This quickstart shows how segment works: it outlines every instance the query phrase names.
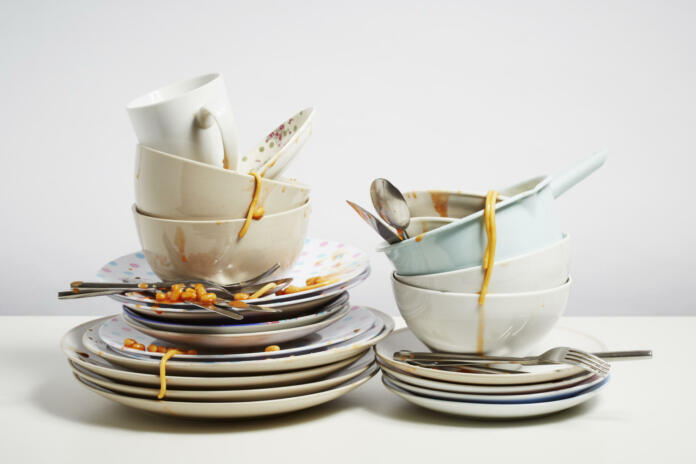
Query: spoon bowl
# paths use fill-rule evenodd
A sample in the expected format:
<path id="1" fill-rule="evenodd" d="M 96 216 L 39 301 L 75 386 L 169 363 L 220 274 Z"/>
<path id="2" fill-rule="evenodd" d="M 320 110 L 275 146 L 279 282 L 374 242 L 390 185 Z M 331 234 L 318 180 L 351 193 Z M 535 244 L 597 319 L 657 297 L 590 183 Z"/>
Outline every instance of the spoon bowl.
<path id="1" fill-rule="evenodd" d="M 406 231 L 409 226 L 411 215 L 408 205 L 401 192 L 392 183 L 387 180 L 382 178 L 378 178 L 373 181 L 370 189 L 371 199 L 376 210 L 382 219 L 397 230 L 404 239 L 410 238 Z"/>

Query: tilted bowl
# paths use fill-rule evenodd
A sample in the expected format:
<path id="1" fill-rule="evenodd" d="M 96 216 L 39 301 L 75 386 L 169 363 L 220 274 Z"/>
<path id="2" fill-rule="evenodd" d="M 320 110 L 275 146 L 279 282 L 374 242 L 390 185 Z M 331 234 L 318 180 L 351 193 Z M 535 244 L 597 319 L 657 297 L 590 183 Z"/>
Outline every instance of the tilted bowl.
<path id="1" fill-rule="evenodd" d="M 569 276 L 571 258 L 570 241 L 569 236 L 565 233 L 562 239 L 541 249 L 506 260 L 495 260 L 488 288 L 489 293 L 503 293 L 528 292 L 547 289 L 559 286 L 566 282 Z M 484 272 L 482 265 L 441 273 L 408 276 L 395 273 L 393 278 L 405 284 L 426 289 L 449 292 L 468 293 L 476 293 L 480 291 L 483 282 Z"/>
<path id="2" fill-rule="evenodd" d="M 245 236 L 238 238 L 238 234 L 244 223 L 244 219 L 222 220 L 180 220 L 156 218 L 142 213 L 133 205 L 133 212 L 139 239 L 147 261 L 158 276 L 164 280 L 195 279 L 207 279 L 223 284 L 246 280 L 259 274 L 278 262 L 283 270 L 290 268 L 302 249 L 305 241 L 311 209 L 310 201 L 303 205 L 281 213 L 266 215 L 259 220 L 253 220 Z"/>
<path id="3" fill-rule="evenodd" d="M 477 293 L 464 293 L 442 292 L 414 287 L 401 282 L 392 275 L 392 285 L 398 308 L 408 326 L 419 339 L 430 348 L 438 351 L 472 353 L 477 351 L 479 318 L 483 317 L 483 351 L 487 353 L 519 353 L 532 346 L 551 330 L 565 310 L 571 283 L 570 279 L 560 286 L 540 291 L 520 293 L 492 293 L 487 295 L 482 311 L 479 306 Z"/>
<path id="4" fill-rule="evenodd" d="M 537 177 L 500 191 L 508 198 L 495 204 L 495 218 L 497 229 L 497 245 L 495 253 L 496 260 L 505 260 L 554 243 L 562 238 L 554 207 L 554 199 L 599 168 L 606 159 L 605 153 L 599 153 L 585 160 L 578 165 L 554 177 L 546 176 Z M 399 275 L 416 275 L 437 273 L 477 266 L 482 263 L 487 241 L 482 209 L 474 213 L 419 236 L 380 248 L 392 262 Z"/>
<path id="5" fill-rule="evenodd" d="M 239 219 L 245 217 L 252 199 L 256 181 L 252 176 L 183 158 L 138 144 L 135 167 L 135 198 L 138 209 L 145 214 L 162 218 L 206 220 L 217 219 Z M 261 183 L 261 187 L 258 206 L 263 206 L 267 215 L 287 211 L 305 204 L 309 197 L 310 190 L 308 186 L 295 182 L 264 178 Z"/>

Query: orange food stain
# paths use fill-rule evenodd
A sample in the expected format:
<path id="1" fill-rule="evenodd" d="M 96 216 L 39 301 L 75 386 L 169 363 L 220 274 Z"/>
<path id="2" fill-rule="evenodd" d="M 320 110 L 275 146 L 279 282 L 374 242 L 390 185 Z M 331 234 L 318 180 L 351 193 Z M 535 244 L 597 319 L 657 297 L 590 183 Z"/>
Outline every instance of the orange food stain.
<path id="1" fill-rule="evenodd" d="M 446 192 L 437 192 L 431 191 L 430 194 L 432 203 L 434 208 L 441 217 L 448 217 L 448 204 L 450 193 Z"/>
<path id="2" fill-rule="evenodd" d="M 424 235 L 425 234 L 419 234 L 419 235 L 415 237 L 415 241 L 418 242 L 420 242 L 422 239 Z"/>

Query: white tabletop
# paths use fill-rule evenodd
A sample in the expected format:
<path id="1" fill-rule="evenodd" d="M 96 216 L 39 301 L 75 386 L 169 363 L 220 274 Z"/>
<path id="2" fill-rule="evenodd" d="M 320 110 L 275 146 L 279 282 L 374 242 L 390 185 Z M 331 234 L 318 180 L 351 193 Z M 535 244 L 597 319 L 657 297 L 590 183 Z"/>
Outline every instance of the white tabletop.
<path id="1" fill-rule="evenodd" d="M 338 400 L 316 408 L 276 418 L 222 423 L 191 422 L 132 410 L 95 395 L 77 384 L 59 347 L 60 337 L 70 328 L 85 321 L 87 317 L 0 317 L 0 462 L 49 462 L 143 464 L 182 462 L 231 462 L 270 463 L 299 462 L 419 462 L 453 460 L 481 463 L 514 458 L 522 462 L 681 462 L 696 459 L 692 422 L 696 409 L 693 388 L 696 377 L 692 366 L 694 350 L 684 348 L 696 332 L 696 318 L 564 318 L 561 325 L 590 333 L 606 343 L 609 349 L 654 349 L 654 360 L 614 364 L 610 385 L 595 399 L 569 411 L 539 419 L 510 422 L 482 422 L 443 415 L 413 406 L 384 389 L 378 375 L 364 386 Z"/>

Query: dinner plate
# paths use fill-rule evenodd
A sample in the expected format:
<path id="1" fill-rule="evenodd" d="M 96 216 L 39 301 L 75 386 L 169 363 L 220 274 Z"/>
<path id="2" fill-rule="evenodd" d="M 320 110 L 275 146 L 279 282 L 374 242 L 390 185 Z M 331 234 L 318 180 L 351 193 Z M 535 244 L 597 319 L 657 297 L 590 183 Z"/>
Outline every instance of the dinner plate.
<path id="1" fill-rule="evenodd" d="M 202 351 L 195 355 L 176 355 L 180 359 L 203 360 L 237 360 L 264 357 L 280 357 L 329 346 L 351 339 L 369 330 L 376 321 L 374 314 L 368 310 L 357 306 L 352 306 L 313 326 L 324 325 L 317 330 L 303 328 L 289 329 L 273 332 L 262 332 L 258 334 L 210 335 L 192 334 L 190 339 L 186 338 L 187 334 L 170 333 L 183 336 L 178 340 L 166 333 L 167 340 L 163 340 L 162 336 L 154 337 L 161 333 L 127 320 L 126 314 L 118 315 L 106 321 L 99 329 L 99 337 L 112 348 L 136 357 L 147 358 L 161 358 L 164 353 L 155 353 L 123 347 L 124 338 L 132 338 L 146 346 L 151 344 L 169 346 L 173 343 L 183 348 L 202 346 L 192 341 L 194 337 L 206 337 L 212 340 L 209 351 Z M 230 348 L 240 348 L 236 351 L 224 350 L 222 343 L 227 342 L 222 338 L 239 337 L 246 336 L 251 346 L 237 345 Z M 284 342 L 274 335 L 288 331 L 295 331 L 301 329 L 312 332 L 307 335 Z M 272 344 L 279 345 L 279 350 L 266 352 L 265 347 Z M 263 340 L 260 345 L 255 340 Z"/>
<path id="2" fill-rule="evenodd" d="M 375 325 L 363 334 L 344 342 L 300 354 L 280 357 L 266 356 L 262 358 L 237 360 L 237 361 L 224 360 L 203 362 L 187 359 L 176 360 L 177 356 L 167 362 L 167 372 L 176 375 L 189 375 L 209 374 L 218 375 L 280 372 L 311 368 L 341 361 L 354 356 L 377 343 L 393 331 L 394 323 L 391 317 L 377 310 L 369 309 L 375 315 Z M 107 320 L 114 316 L 108 316 L 81 325 L 74 329 L 80 331 L 83 343 L 87 351 L 114 363 L 136 371 L 154 373 L 159 373 L 159 358 L 135 358 L 125 355 L 121 350 L 111 350 L 98 335 L 98 328 Z"/>
<path id="3" fill-rule="evenodd" d="M 420 377 L 408 374 L 380 363 L 380 368 L 390 376 L 412 385 L 432 390 L 437 390 L 447 392 L 474 394 L 496 394 L 500 395 L 517 394 L 529 394 L 550 391 L 574 386 L 591 378 L 594 374 L 589 372 L 585 372 L 569 378 L 562 379 L 532 384 L 520 385 L 483 385 L 454 383 L 435 380 Z"/>
<path id="4" fill-rule="evenodd" d="M 592 387 L 603 381 L 608 376 L 604 375 L 594 375 L 570 387 L 550 391 L 533 393 L 505 394 L 475 394 L 450 392 L 415 386 L 391 376 L 385 369 L 383 373 L 393 384 L 409 392 L 419 395 L 440 399 L 460 401 L 483 402 L 501 404 L 510 404 L 522 402 L 551 401 L 565 398 Z"/>
<path id="5" fill-rule="evenodd" d="M 291 317 L 311 311 L 315 311 L 330 304 L 346 291 L 364 281 L 369 275 L 369 269 L 339 288 L 329 290 L 287 301 L 264 303 L 264 306 L 278 310 L 278 312 L 271 313 L 262 311 L 256 311 L 242 310 L 246 321 L 254 322 L 276 320 Z M 126 305 L 133 311 L 150 318 L 172 321 L 204 322 L 225 321 L 229 319 L 213 312 L 183 303 L 168 304 L 162 304 L 151 301 L 134 303 L 126 294 L 109 295 Z"/>
<path id="6" fill-rule="evenodd" d="M 132 319 L 143 325 L 154 329 L 175 332 L 214 334 L 254 333 L 300 327 L 324 320 L 348 306 L 349 293 L 345 292 L 341 296 L 319 311 L 285 319 L 253 322 L 245 323 L 241 321 L 234 323 L 228 318 L 207 322 L 199 322 L 173 321 L 150 318 L 130 309 L 126 304 L 123 308 L 125 313 Z"/>
<path id="7" fill-rule="evenodd" d="M 129 407 L 165 415 L 187 418 L 206 419 L 226 419 L 260 417 L 281 414 L 305 409 L 337 399 L 365 383 L 378 372 L 378 367 L 373 364 L 367 371 L 356 377 L 333 388 L 321 392 L 278 399 L 254 401 L 216 402 L 190 402 L 148 399 L 120 394 L 91 383 L 76 376 L 83 385 L 94 393 Z"/>
<path id="8" fill-rule="evenodd" d="M 601 388 L 605 386 L 609 377 L 592 387 L 580 393 L 570 397 L 553 401 L 529 402 L 510 404 L 502 404 L 480 403 L 437 399 L 425 396 L 416 395 L 400 388 L 392 383 L 388 378 L 383 376 L 382 380 L 385 387 L 397 395 L 410 402 L 425 408 L 452 415 L 480 418 L 495 419 L 509 419 L 534 417 L 558 412 L 575 406 L 585 402 L 597 394 Z"/>
<path id="9" fill-rule="evenodd" d="M 322 379 L 293 385 L 277 386 L 262 388 L 224 390 L 220 389 L 206 389 L 200 390 L 176 389 L 168 380 L 167 384 L 166 399 L 176 401 L 254 401 L 289 397 L 314 393 L 332 388 L 361 374 L 374 364 L 374 354 L 370 351 L 347 367 Z M 73 372 L 83 379 L 114 392 L 155 399 L 159 393 L 159 388 L 144 387 L 116 382 L 106 377 L 100 376 L 72 363 Z"/>
<path id="10" fill-rule="evenodd" d="M 278 345 L 308 336 L 338 321 L 348 315 L 351 309 L 347 306 L 328 318 L 307 325 L 271 331 L 243 333 L 212 334 L 202 333 L 189 333 L 159 330 L 144 325 L 131 318 L 127 313 L 121 314 L 121 319 L 137 331 L 165 341 L 183 346 L 199 348 L 206 347 L 214 350 L 239 349 L 246 349 L 254 347 L 253 351 L 258 352 L 262 348 L 272 345 Z"/>
<path id="11" fill-rule="evenodd" d="M 174 388 L 217 389 L 247 388 L 288 385 L 312 381 L 329 375 L 347 366 L 357 360 L 364 352 L 338 362 L 315 367 L 286 372 L 271 372 L 267 374 L 251 375 L 217 376 L 185 376 L 171 375 L 167 371 L 167 379 L 168 385 Z M 159 374 L 151 374 L 134 371 L 111 362 L 93 353 L 89 352 L 82 342 L 82 337 L 87 328 L 86 323 L 71 330 L 65 334 L 61 342 L 61 346 L 68 359 L 72 363 L 99 375 L 124 383 L 146 386 L 160 386 Z"/>
<path id="12" fill-rule="evenodd" d="M 381 363 L 404 372 L 426 378 L 448 382 L 467 384 L 500 385 L 519 385 L 553 381 L 559 379 L 564 379 L 585 372 L 581 367 L 558 365 L 524 366 L 525 373 L 509 375 L 454 372 L 416 366 L 393 359 L 393 353 L 400 350 L 409 350 L 415 352 L 430 351 L 407 327 L 396 331 L 387 338 L 378 344 L 375 348 L 378 359 Z M 529 352 L 539 354 L 551 348 L 559 346 L 569 346 L 590 352 L 605 351 L 606 347 L 602 342 L 591 336 L 578 331 L 556 327 Z M 527 352 L 511 354 L 523 356 L 530 354 Z"/>
<path id="13" fill-rule="evenodd" d="M 270 295 L 266 297 L 248 301 L 249 303 L 268 304 L 300 299 L 319 293 L 327 296 L 327 292 L 340 293 L 345 285 L 354 280 L 359 276 L 368 273 L 370 267 L 367 253 L 353 246 L 338 242 L 307 238 L 301 253 L 291 269 L 280 275 L 274 275 L 273 278 L 293 277 L 292 286 L 304 287 L 308 278 L 319 276 L 334 276 L 340 280 L 335 283 L 316 289 L 284 295 Z M 114 259 L 105 264 L 97 273 L 97 277 L 104 282 L 128 282 L 137 281 L 152 282 L 160 280 L 149 266 L 142 252 L 137 252 Z M 129 303 L 157 304 L 152 298 L 138 292 L 125 292 L 125 294 L 112 296 L 117 300 Z M 174 303 L 165 306 L 193 308 L 185 303 Z"/>

